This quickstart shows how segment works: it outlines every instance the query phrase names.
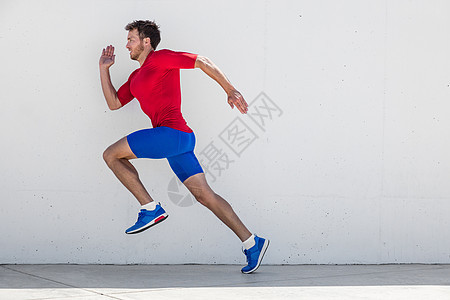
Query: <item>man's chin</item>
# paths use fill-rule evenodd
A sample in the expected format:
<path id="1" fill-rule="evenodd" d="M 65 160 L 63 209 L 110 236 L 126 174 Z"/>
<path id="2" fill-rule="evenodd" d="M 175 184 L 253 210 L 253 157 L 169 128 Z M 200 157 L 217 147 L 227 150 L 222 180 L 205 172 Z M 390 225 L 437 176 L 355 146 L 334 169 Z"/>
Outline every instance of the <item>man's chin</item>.
<path id="1" fill-rule="evenodd" d="M 130 58 L 133 60 L 138 60 L 138 57 L 134 56 L 130 53 Z"/>

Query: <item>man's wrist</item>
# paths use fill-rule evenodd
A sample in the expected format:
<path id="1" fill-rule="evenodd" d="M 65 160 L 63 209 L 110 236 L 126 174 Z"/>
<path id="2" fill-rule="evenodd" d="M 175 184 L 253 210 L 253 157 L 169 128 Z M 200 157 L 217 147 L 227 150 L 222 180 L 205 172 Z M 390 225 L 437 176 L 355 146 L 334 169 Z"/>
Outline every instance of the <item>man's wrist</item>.
<path id="1" fill-rule="evenodd" d="M 99 65 L 100 71 L 109 71 L 110 66 L 107 66 Z"/>
<path id="2" fill-rule="evenodd" d="M 226 86 L 225 90 L 227 94 L 228 95 L 229 95 L 235 91 L 237 90 L 231 85 L 227 87 Z"/>

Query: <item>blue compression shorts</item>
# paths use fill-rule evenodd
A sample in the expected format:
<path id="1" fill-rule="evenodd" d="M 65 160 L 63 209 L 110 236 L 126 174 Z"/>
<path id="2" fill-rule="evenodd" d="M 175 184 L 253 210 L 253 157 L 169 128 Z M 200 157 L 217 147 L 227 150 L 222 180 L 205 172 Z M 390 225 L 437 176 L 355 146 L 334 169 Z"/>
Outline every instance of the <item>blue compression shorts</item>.
<path id="1" fill-rule="evenodd" d="M 195 136 L 193 132 L 189 133 L 167 127 L 157 127 L 150 129 L 145 129 L 134 132 L 127 136 L 127 140 L 130 147 L 135 156 L 139 158 L 143 158 L 158 159 L 167 158 L 170 166 L 182 183 L 191 176 L 200 173 L 204 173 L 193 151 L 195 146 Z"/>

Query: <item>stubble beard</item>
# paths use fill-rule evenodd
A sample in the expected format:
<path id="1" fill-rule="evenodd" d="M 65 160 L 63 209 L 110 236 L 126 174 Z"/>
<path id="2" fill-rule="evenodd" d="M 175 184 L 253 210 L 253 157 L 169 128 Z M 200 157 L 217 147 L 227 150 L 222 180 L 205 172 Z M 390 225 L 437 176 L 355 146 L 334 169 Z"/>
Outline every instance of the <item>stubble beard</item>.
<path id="1" fill-rule="evenodd" d="M 134 55 L 132 51 L 130 54 L 130 58 L 133 60 L 138 60 L 141 54 L 144 50 L 144 48 L 143 43 L 140 43 L 136 50 L 136 52 Z"/>

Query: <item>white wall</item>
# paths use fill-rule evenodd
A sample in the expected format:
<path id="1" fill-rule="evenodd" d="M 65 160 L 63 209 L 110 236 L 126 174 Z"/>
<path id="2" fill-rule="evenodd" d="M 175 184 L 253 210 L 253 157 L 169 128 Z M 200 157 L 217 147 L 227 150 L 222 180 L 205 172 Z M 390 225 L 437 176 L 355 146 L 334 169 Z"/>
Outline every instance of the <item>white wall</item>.
<path id="1" fill-rule="evenodd" d="M 250 111 L 253 115 L 262 102 L 258 96 L 263 91 L 274 109 L 272 119 L 264 118 L 265 124 L 262 129 L 248 116 L 242 116 L 227 106 L 225 95 L 217 84 L 199 70 L 182 71 L 184 116 L 197 135 L 197 156 L 212 142 L 234 161 L 211 185 L 220 194 L 227 199 L 251 230 L 270 238 L 272 242 L 264 263 L 280 264 L 341 263 L 450 263 L 450 183 L 450 145 L 448 131 L 450 127 L 450 25 L 448 1 L 403 0 L 395 1 L 205 1 L 10 1 L 0 2 L 1 139 L 2 143 L 0 193 L 1 246 L 0 263 L 244 263 L 238 239 L 208 211 L 188 198 L 179 205 L 170 193 L 173 176 L 165 160 L 134 162 L 154 198 L 162 202 L 170 216 L 167 221 L 140 235 L 126 236 L 123 231 L 135 221 L 138 204 L 120 184 L 102 161 L 102 152 L 108 145 L 134 130 L 149 127 L 149 121 L 135 101 L 115 113 L 108 111 L 101 92 L 97 64 L 101 49 L 110 43 L 117 48 L 116 64 L 111 68 L 113 83 L 118 88 L 138 65 L 128 58 L 124 26 L 133 19 L 154 19 L 161 25 L 162 41 L 160 47 L 199 53 L 215 61 L 250 102 L 256 99 Z M 257 137 L 238 157 L 222 139 L 237 116 L 240 126 L 248 125 L 247 138 Z"/>

